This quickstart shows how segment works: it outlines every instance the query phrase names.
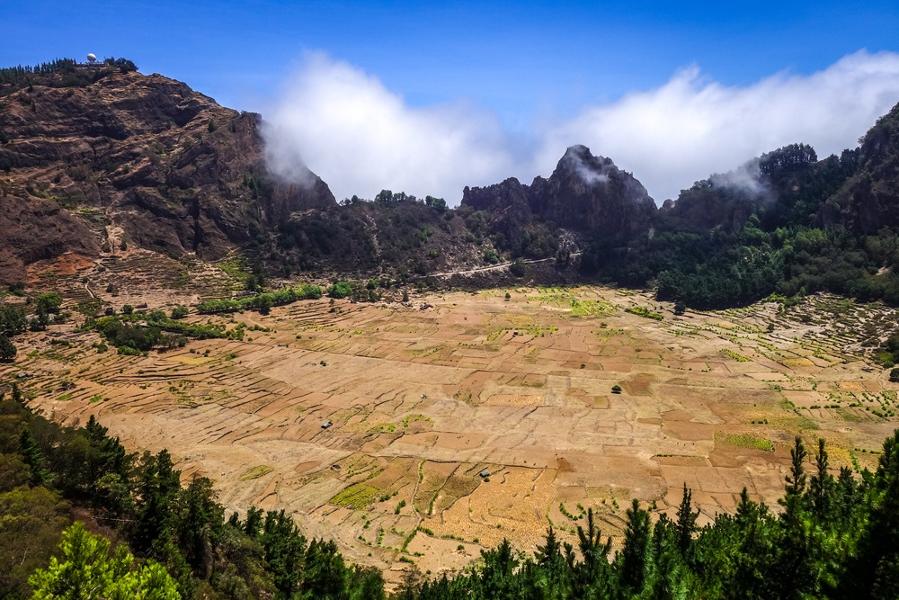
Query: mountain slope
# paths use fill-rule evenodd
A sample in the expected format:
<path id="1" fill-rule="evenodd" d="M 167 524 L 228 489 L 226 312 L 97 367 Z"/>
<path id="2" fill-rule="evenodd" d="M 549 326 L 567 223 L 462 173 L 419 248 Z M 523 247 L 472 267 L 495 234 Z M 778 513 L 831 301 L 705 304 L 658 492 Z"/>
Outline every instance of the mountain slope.
<path id="1" fill-rule="evenodd" d="M 6 244 L 0 279 L 7 281 L 22 280 L 25 266 L 37 258 L 49 258 L 69 251 L 94 256 L 97 252 L 131 244 L 175 256 L 191 251 L 206 259 L 220 258 L 233 248 L 256 242 L 296 210 L 330 207 L 335 201 L 326 184 L 309 172 L 307 185 L 291 185 L 273 180 L 265 173 L 259 115 L 226 109 L 181 83 L 159 75 L 144 76 L 130 69 L 110 66 L 86 67 L 68 64 L 27 84 L 0 90 L 0 166 L 3 170 L 0 201 L 5 206 L 19 206 L 20 221 L 0 220 L 0 239 L 11 240 L 30 227 L 39 227 L 48 219 L 56 238 L 21 236 L 18 244 Z"/>

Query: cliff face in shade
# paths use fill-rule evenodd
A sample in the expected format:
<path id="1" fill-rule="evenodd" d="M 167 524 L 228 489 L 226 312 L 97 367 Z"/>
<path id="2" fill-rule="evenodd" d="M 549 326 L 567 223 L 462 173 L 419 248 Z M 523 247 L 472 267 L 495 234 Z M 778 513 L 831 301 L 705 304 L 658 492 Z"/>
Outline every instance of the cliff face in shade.
<path id="1" fill-rule="evenodd" d="M 825 224 L 841 223 L 859 233 L 871 234 L 883 227 L 899 227 L 899 103 L 867 132 L 857 153 L 857 167 L 854 173 L 834 195 L 827 200 L 822 213 Z"/>
<path id="2" fill-rule="evenodd" d="M 474 209 L 492 212 L 498 220 L 506 219 L 521 223 L 532 220 L 543 221 L 584 234 L 624 239 L 645 234 L 651 226 L 656 210 L 654 202 L 640 182 L 632 175 L 618 168 L 611 159 L 593 155 L 587 147 L 579 145 L 568 148 L 549 178 L 536 177 L 530 186 L 521 184 L 517 179 L 511 178 L 497 184 L 480 188 L 464 188 L 462 205 Z"/>
<path id="3" fill-rule="evenodd" d="M 146 75 L 98 66 L 88 80 L 67 85 L 52 74 L 19 89 L 0 89 L 0 205 L 5 215 L 0 218 L 0 281 L 21 281 L 23 267 L 33 261 L 71 251 L 91 256 L 112 243 L 132 244 L 174 256 L 190 251 L 207 260 L 221 257 L 233 248 L 248 244 L 276 228 L 295 211 L 334 206 L 334 198 L 326 184 L 309 172 L 308 185 L 294 185 L 274 180 L 265 172 L 259 115 L 230 110 L 179 82 L 159 75 Z M 30 231 L 42 232 L 37 236 L 26 235 Z"/>
<path id="4" fill-rule="evenodd" d="M 643 234 L 648 231 L 656 211 L 655 203 L 641 183 L 631 174 L 618 168 L 610 158 L 593 155 L 587 147 L 579 145 L 568 148 L 549 179 L 535 178 L 530 187 L 531 209 L 542 218 L 574 230 L 587 231 L 594 235 L 625 239 Z"/>

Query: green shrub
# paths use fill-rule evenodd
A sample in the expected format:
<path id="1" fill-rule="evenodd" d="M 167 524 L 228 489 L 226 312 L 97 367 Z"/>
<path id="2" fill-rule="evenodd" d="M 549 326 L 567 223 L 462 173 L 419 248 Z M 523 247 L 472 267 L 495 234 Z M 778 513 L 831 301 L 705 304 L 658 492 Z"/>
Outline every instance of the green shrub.
<path id="1" fill-rule="evenodd" d="M 628 307 L 624 311 L 642 317 L 660 321 L 664 319 L 663 315 L 641 306 L 637 306 L 635 307 Z"/>
<path id="2" fill-rule="evenodd" d="M 17 350 L 15 346 L 6 335 L 0 334 L 0 362 L 9 362 L 15 359 L 17 352 Z"/>
<path id="3" fill-rule="evenodd" d="M 350 283 L 346 281 L 338 281 L 329 286 L 328 293 L 329 297 L 339 299 L 348 297 L 353 293 L 353 289 Z"/>
<path id="4" fill-rule="evenodd" d="M 35 302 L 35 309 L 38 314 L 53 314 L 58 313 L 62 302 L 62 299 L 58 293 L 53 292 L 49 292 L 38 295 Z"/>
<path id="5" fill-rule="evenodd" d="M 309 284 L 304 284 L 296 287 L 286 287 L 276 291 L 257 294 L 236 299 L 218 299 L 204 301 L 197 305 L 197 311 L 202 314 L 216 314 L 236 312 L 247 310 L 267 310 L 274 306 L 287 305 L 299 300 L 310 299 L 319 299 L 323 295 L 320 286 Z"/>
<path id="6" fill-rule="evenodd" d="M 0 334 L 11 336 L 25 331 L 28 325 L 24 309 L 20 305 L 4 304 L 0 304 Z"/>

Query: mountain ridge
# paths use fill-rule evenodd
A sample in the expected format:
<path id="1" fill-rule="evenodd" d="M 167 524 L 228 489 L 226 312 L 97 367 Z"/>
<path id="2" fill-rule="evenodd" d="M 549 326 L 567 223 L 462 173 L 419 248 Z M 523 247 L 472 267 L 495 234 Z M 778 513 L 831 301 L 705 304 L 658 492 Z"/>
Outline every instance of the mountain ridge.
<path id="1" fill-rule="evenodd" d="M 30 264 L 72 253 L 92 258 L 133 246 L 179 258 L 190 254 L 211 262 L 238 252 L 252 260 L 256 270 L 286 277 L 293 274 L 370 276 L 385 273 L 401 277 L 470 269 L 506 260 L 556 257 L 564 275 L 658 288 L 661 297 L 676 298 L 700 307 L 744 304 L 774 292 L 790 295 L 822 290 L 899 302 L 895 268 L 899 255 L 889 242 L 899 224 L 899 105 L 878 121 L 856 149 L 819 160 L 813 148 L 797 143 L 765 154 L 730 172 L 699 181 L 659 208 L 637 178 L 581 144 L 569 147 L 548 177 L 537 176 L 527 185 L 512 177 L 493 185 L 464 188 L 460 207 L 448 208 L 443 200 L 383 190 L 372 202 L 353 197 L 337 204 L 326 183 L 308 171 L 309 185 L 291 184 L 268 174 L 258 115 L 220 107 L 213 99 L 163 75 L 141 75 L 131 62 L 119 59 L 95 68 L 64 60 L 33 71 L 10 69 L 0 71 L 0 199 L 8 208 L 0 217 L 0 282 L 24 282 Z"/>

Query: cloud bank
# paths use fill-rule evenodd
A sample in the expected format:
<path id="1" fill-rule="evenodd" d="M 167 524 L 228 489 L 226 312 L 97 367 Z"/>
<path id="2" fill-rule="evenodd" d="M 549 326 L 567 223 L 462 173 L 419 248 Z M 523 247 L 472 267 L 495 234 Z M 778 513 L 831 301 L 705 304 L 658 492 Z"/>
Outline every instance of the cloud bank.
<path id="1" fill-rule="evenodd" d="M 281 98 L 267 118 L 264 129 L 268 167 L 277 174 L 293 180 L 302 179 L 303 163 L 327 182 L 338 200 L 355 194 L 369 199 L 382 189 L 407 192 L 422 197 L 428 194 L 444 197 L 451 202 L 457 202 L 465 185 L 490 184 L 499 173 L 507 173 L 514 168 L 508 142 L 493 116 L 462 103 L 421 108 L 411 107 L 398 95 L 389 90 L 377 79 L 348 64 L 332 60 L 321 53 L 307 56 L 303 66 L 288 83 Z"/>
<path id="2" fill-rule="evenodd" d="M 338 199 L 356 194 L 370 198 L 382 188 L 445 197 L 450 204 L 458 203 L 463 186 L 489 184 L 514 175 L 526 180 L 538 174 L 548 175 L 569 145 L 584 144 L 635 174 L 659 202 L 711 174 L 727 172 L 762 153 L 793 142 L 811 143 L 821 157 L 856 145 L 857 139 L 899 100 L 899 53 L 858 51 L 811 75 L 779 73 L 746 86 L 726 86 L 705 77 L 697 66 L 682 69 L 658 88 L 629 94 L 612 103 L 585 107 L 580 113 L 536 133 L 526 146 L 536 148 L 530 155 L 522 155 L 494 115 L 463 103 L 420 108 L 411 106 L 374 77 L 354 67 L 319 54 L 309 56 L 267 116 L 265 131 L 269 168 L 281 176 L 299 179 L 305 164 L 326 181 Z"/>

